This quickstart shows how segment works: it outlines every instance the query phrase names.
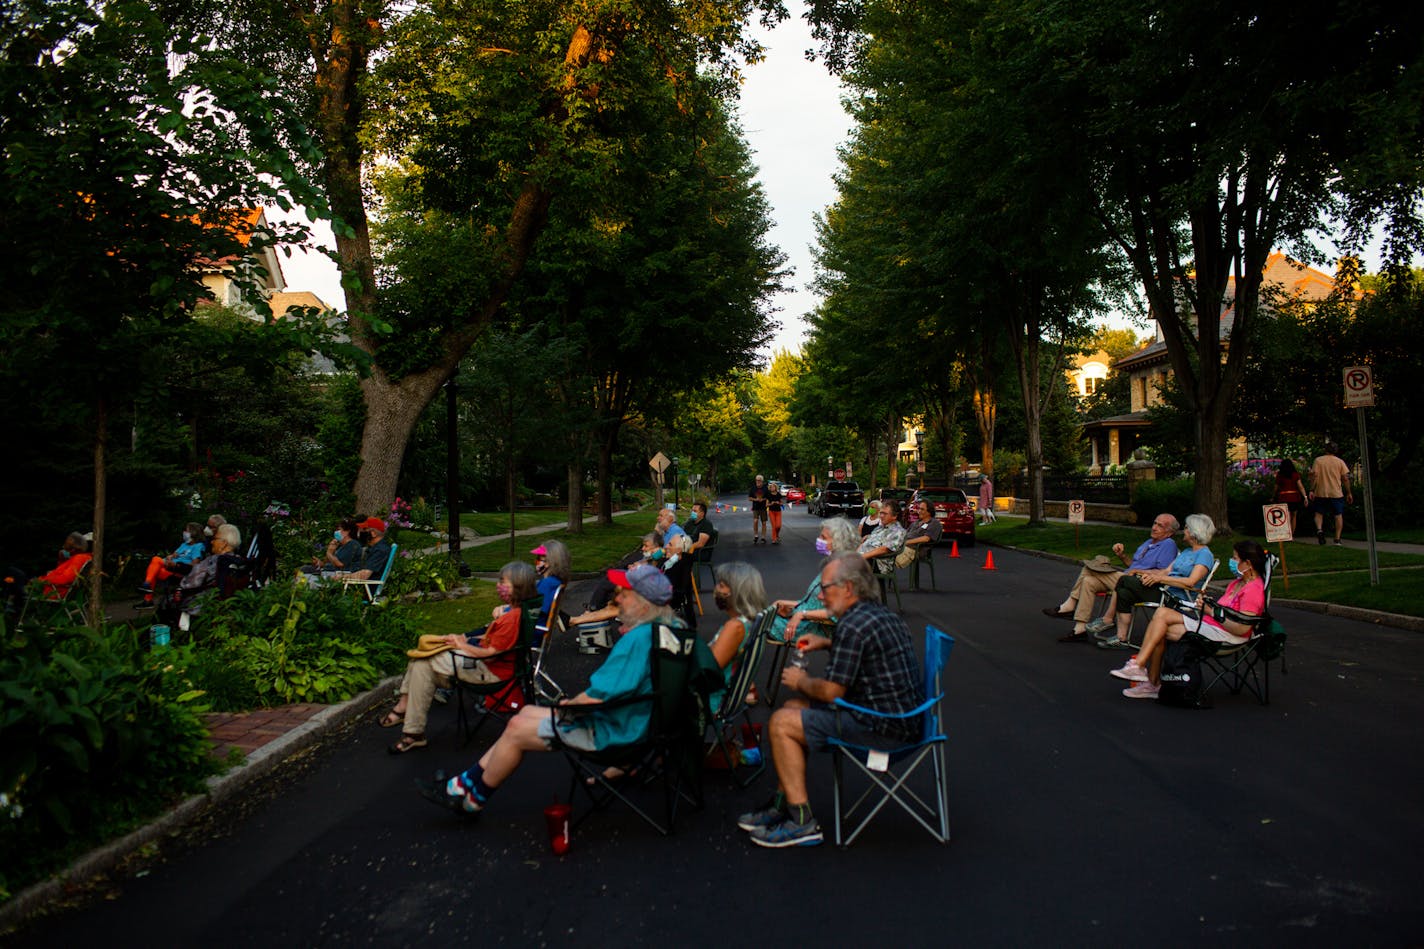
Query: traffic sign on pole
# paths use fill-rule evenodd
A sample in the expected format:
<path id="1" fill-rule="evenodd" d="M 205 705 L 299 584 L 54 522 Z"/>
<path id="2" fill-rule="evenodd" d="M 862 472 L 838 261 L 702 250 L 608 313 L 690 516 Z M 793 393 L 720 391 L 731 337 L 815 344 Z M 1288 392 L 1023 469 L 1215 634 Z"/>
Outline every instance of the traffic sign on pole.
<path id="1" fill-rule="evenodd" d="M 1344 390 L 1344 407 L 1351 408 L 1373 407 L 1375 403 L 1373 388 L 1372 369 L 1368 366 L 1348 366 L 1343 370 Z"/>

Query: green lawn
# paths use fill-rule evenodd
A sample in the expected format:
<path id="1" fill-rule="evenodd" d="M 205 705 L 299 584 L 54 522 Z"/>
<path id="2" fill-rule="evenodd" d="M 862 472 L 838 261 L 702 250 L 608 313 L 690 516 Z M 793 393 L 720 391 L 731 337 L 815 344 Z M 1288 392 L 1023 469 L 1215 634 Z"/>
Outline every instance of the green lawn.
<path id="1" fill-rule="evenodd" d="M 464 633 L 487 624 L 491 618 L 491 611 L 498 602 L 493 583 L 487 580 L 472 579 L 470 583 L 473 593 L 462 598 L 419 603 L 412 607 L 418 626 L 418 634 L 448 635 L 454 633 Z"/>
<path id="2" fill-rule="evenodd" d="M 616 518 L 611 527 L 585 523 L 582 534 L 575 535 L 563 530 L 515 538 L 515 552 L 511 558 L 508 541 L 503 539 L 490 543 L 462 549 L 462 557 L 478 574 L 496 571 L 512 559 L 529 559 L 528 551 L 543 541 L 558 539 L 569 547 L 573 571 L 577 573 L 597 571 L 613 564 L 639 545 L 640 537 L 652 529 L 654 516 L 649 510 L 645 516 L 637 514 Z"/>
<path id="3" fill-rule="evenodd" d="M 462 513 L 460 519 L 461 524 L 473 530 L 481 536 L 494 536 L 508 533 L 510 529 L 510 516 L 508 512 Z M 514 530 L 520 530 L 550 524 L 567 522 L 567 512 L 560 510 L 532 510 L 530 511 L 515 511 L 514 516 Z"/>
<path id="4" fill-rule="evenodd" d="M 1317 600 L 1424 617 L 1424 597 L 1418 593 L 1420 577 L 1424 572 L 1424 555 L 1379 552 L 1380 568 L 1404 567 L 1417 568 L 1408 570 L 1382 570 L 1380 586 L 1370 587 L 1368 575 L 1368 551 L 1357 548 L 1320 547 L 1313 544 L 1285 544 L 1285 565 L 1291 577 L 1289 592 L 1283 584 L 1274 588 L 1276 595 L 1298 599 Z M 1024 518 L 1001 516 L 997 523 L 977 528 L 979 537 L 987 542 L 1081 558 L 1110 553 L 1110 544 L 1120 541 L 1131 551 L 1149 535 L 1143 527 L 1083 525 L 1076 529 L 1061 521 L 1038 527 L 1028 527 Z M 1213 586 L 1220 589 L 1225 579 L 1225 565 L 1235 538 L 1216 539 L 1209 546 L 1222 563 Z M 1282 545 L 1268 545 L 1279 556 Z"/>

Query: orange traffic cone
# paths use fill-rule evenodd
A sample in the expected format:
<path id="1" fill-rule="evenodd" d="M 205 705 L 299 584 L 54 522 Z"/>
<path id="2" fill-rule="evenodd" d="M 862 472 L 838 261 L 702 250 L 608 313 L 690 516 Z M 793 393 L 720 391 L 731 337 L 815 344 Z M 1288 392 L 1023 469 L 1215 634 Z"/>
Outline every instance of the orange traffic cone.
<path id="1" fill-rule="evenodd" d="M 948 559 L 959 559 L 960 556 L 957 539 L 952 542 L 952 548 Z"/>
<path id="2" fill-rule="evenodd" d="M 992 571 L 997 569 L 994 564 L 994 560 L 992 551 L 988 551 L 986 554 L 986 560 L 983 569 Z"/>

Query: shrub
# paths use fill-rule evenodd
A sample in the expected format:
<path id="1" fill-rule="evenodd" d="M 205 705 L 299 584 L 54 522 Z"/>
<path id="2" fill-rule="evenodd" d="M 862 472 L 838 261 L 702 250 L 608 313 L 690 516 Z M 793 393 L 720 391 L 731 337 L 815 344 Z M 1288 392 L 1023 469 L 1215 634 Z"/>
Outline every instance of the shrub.
<path id="1" fill-rule="evenodd" d="M 430 554 L 417 556 L 401 549 L 384 587 L 384 593 L 387 598 L 398 598 L 406 595 L 448 591 L 458 585 L 459 577 L 456 563 L 445 553 Z M 415 537 L 420 535 L 414 532 L 405 532 L 406 536 Z"/>
<path id="2" fill-rule="evenodd" d="M 403 608 L 390 601 L 368 607 L 363 599 L 334 584 L 311 589 L 304 585 L 278 582 L 210 604 L 195 621 L 190 636 L 204 656 L 191 671 L 196 685 L 210 691 L 210 704 L 217 710 L 239 710 L 261 705 L 301 702 L 329 703 L 343 701 L 375 685 L 385 675 L 397 670 L 405 663 L 404 651 L 414 639 L 414 625 Z"/>
<path id="3" fill-rule="evenodd" d="M 0 816 L 0 899 L 14 888 L 33 882 L 90 846 L 124 831 L 202 787 L 203 780 L 217 770 L 202 720 L 201 691 L 193 688 L 187 670 L 193 653 L 177 647 L 150 653 L 128 627 L 110 627 L 97 632 L 81 627 L 46 628 L 28 624 L 6 635 L 0 664 Z"/>

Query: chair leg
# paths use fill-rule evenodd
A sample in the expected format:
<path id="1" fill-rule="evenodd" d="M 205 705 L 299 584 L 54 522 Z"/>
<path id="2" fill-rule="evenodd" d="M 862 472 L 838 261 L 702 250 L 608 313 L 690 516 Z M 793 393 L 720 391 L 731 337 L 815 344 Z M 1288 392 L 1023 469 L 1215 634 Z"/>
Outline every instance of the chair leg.
<path id="1" fill-rule="evenodd" d="M 843 773 L 842 752 L 835 750 L 833 754 L 833 800 L 834 814 L 833 819 L 834 841 L 837 847 L 843 846 L 842 819 L 842 793 Z"/>

